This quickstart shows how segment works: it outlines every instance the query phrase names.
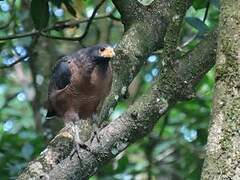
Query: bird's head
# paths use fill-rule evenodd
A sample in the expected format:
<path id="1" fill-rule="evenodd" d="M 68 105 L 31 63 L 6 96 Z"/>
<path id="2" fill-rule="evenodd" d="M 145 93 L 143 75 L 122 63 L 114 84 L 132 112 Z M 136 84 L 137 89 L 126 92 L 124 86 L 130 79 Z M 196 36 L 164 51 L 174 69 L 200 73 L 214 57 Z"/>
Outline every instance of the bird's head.
<path id="1" fill-rule="evenodd" d="M 108 62 L 115 54 L 114 50 L 110 45 L 106 44 L 100 44 L 95 46 L 93 46 L 89 51 L 91 52 L 89 52 L 92 57 L 93 57 L 95 61 L 100 63 L 102 62 L 106 62 L 106 61 Z"/>

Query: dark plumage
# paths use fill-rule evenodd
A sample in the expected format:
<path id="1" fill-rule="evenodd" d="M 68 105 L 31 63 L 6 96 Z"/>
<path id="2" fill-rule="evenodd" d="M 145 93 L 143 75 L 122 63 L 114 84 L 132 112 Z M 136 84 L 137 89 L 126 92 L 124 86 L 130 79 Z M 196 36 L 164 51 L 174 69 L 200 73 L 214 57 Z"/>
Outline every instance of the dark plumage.
<path id="1" fill-rule="evenodd" d="M 50 81 L 48 95 L 48 110 L 47 117 L 55 115 L 63 117 L 65 121 L 69 120 L 71 113 L 75 114 L 76 112 L 79 116 L 79 118 L 85 118 L 90 117 L 93 113 L 97 113 L 100 109 L 100 107 L 105 98 L 108 94 L 111 88 L 112 76 L 111 68 L 109 64 L 109 60 L 114 54 L 113 49 L 108 45 L 97 45 L 92 47 L 82 49 L 75 53 L 61 58 L 54 67 L 53 74 Z"/>
<path id="2" fill-rule="evenodd" d="M 114 52 L 111 46 L 104 44 L 94 46 L 82 49 L 71 55 L 65 56 L 60 59 L 55 66 L 50 81 L 48 93 L 48 109 L 47 118 L 55 115 L 63 118 L 64 122 L 66 123 L 70 121 L 73 122 L 77 121 L 81 119 L 93 118 L 93 115 L 98 113 L 101 109 L 102 104 L 107 95 L 108 95 L 111 88 L 112 78 L 112 74 L 111 67 L 108 61 L 114 56 Z"/>

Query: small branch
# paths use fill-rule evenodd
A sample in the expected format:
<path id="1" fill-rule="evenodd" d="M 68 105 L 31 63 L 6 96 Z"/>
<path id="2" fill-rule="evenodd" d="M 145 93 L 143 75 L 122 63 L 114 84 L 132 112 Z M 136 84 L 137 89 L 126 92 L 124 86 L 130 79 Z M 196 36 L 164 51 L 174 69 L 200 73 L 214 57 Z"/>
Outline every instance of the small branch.
<path id="1" fill-rule="evenodd" d="M 5 100 L 3 105 L 1 106 L 0 111 L 7 107 L 10 101 L 14 99 L 20 92 L 18 92 L 17 93 L 10 95 L 8 95 L 6 96 L 6 100 Z"/>
<path id="2" fill-rule="evenodd" d="M 205 13 L 203 19 L 204 24 L 207 18 L 210 5 L 210 0 L 208 0 L 206 7 Z"/>
<path id="3" fill-rule="evenodd" d="M 172 154 L 177 150 L 175 148 L 171 147 L 156 157 L 154 163 L 158 163 L 162 161 L 168 157 L 168 156 Z"/>
<path id="4" fill-rule="evenodd" d="M 27 58 L 31 58 L 32 54 L 33 54 L 34 48 L 37 43 L 39 36 L 37 35 L 36 34 L 33 38 L 33 39 L 30 46 L 26 49 L 28 49 L 28 54 L 24 56 L 20 57 L 12 63 L 8 65 L 6 65 L 0 66 L 0 69 L 4 69 L 12 67 L 18 63 L 19 63 L 23 61 Z"/>
<path id="5" fill-rule="evenodd" d="M 0 41 L 8 40 L 15 39 L 23 38 L 36 35 L 39 35 L 39 31 L 35 31 L 31 32 L 27 32 L 19 34 L 15 34 L 6 36 L 4 37 L 0 37 Z"/>
<path id="6" fill-rule="evenodd" d="M 88 19 L 86 27 L 83 34 L 81 36 L 77 37 L 64 37 L 49 35 L 42 32 L 40 32 L 40 35 L 48 38 L 60 40 L 73 41 L 80 41 L 85 38 L 93 21 L 96 14 L 98 10 L 105 1 L 106 0 L 102 0 L 95 8 L 90 18 Z"/>
<path id="7" fill-rule="evenodd" d="M 31 44 L 28 49 L 29 52 L 30 60 L 28 61 L 30 70 L 31 73 L 33 86 L 35 91 L 35 95 L 31 102 L 32 109 L 33 111 L 35 126 L 36 131 L 40 132 L 42 128 L 42 127 L 39 109 L 40 105 L 39 107 L 40 100 L 37 92 L 39 88 L 37 85 L 36 78 L 35 78 L 37 74 L 36 73 L 36 67 L 34 67 L 34 61 L 32 60 L 36 60 L 37 52 L 35 52 L 35 48 L 38 42 L 39 38 L 39 36 L 34 36 L 32 40 Z"/>
<path id="8" fill-rule="evenodd" d="M 106 0 L 101 0 L 100 2 L 95 8 L 91 16 L 92 17 L 90 17 L 84 32 L 83 35 L 76 39 L 79 41 L 81 41 L 84 37 L 85 39 L 85 37 L 87 34 L 91 24 L 98 10 L 102 5 L 105 1 Z"/>
<path id="9" fill-rule="evenodd" d="M 30 56 L 26 55 L 21 57 L 20 57 L 12 63 L 8 65 L 6 65 L 0 66 L 0 69 L 4 69 L 12 67 L 16 64 L 21 62 L 25 60 L 25 59 L 29 57 Z"/>
<path id="10" fill-rule="evenodd" d="M 69 28 L 74 27 L 82 23 L 86 23 L 91 19 L 89 18 L 85 18 L 87 19 L 79 20 L 66 20 L 58 22 L 57 21 L 54 25 L 43 30 L 43 32 L 45 32 L 53 30 L 57 30 L 61 29 L 62 30 L 66 28 Z M 94 20 L 99 20 L 103 19 L 108 18 L 112 19 L 116 21 L 120 21 L 120 19 L 114 16 L 113 13 L 110 13 L 108 14 L 94 17 L 93 21 Z"/>
<path id="11" fill-rule="evenodd" d="M 127 89 L 129 85 L 140 69 L 147 57 L 156 50 L 162 48 L 166 32 L 174 16 L 178 16 L 177 22 L 181 22 L 181 18 L 184 16 L 186 11 L 189 6 L 189 0 L 185 0 L 183 1 L 163 1 L 159 9 L 150 6 L 146 7 L 137 8 L 140 13 L 141 14 L 145 14 L 145 16 L 141 16 L 137 18 L 136 22 L 129 21 L 131 22 L 126 21 L 124 25 L 125 33 L 121 41 L 116 48 L 116 52 L 119 52 L 119 55 L 113 61 L 113 82 L 111 94 L 107 98 L 104 103 L 103 108 L 101 114 L 101 120 L 107 120 L 110 110 L 114 108 L 117 102 L 116 97 L 122 98 L 127 91 L 122 91 L 122 89 Z M 121 5 L 120 1 L 121 2 L 125 2 L 125 0 L 117 1 L 113 1 L 119 11 L 122 10 L 118 8 L 127 8 L 121 12 L 124 12 L 128 14 L 122 14 L 122 18 L 127 15 L 135 12 L 131 12 L 131 9 L 124 7 L 130 4 Z M 165 14 L 160 13 L 165 11 L 169 12 Z M 174 38 L 176 35 L 174 33 Z M 182 8 L 175 8 L 180 7 Z"/>
<path id="12" fill-rule="evenodd" d="M 69 20 L 58 22 L 57 22 L 52 26 L 45 29 L 41 31 L 37 31 L 35 30 L 32 32 L 27 32 L 19 34 L 10 35 L 5 37 L 0 37 L 0 41 L 7 40 L 22 38 L 38 35 L 49 38 L 53 39 L 71 41 L 80 41 L 85 38 L 91 25 L 94 20 L 98 20 L 106 18 L 108 18 L 112 19 L 116 21 L 120 21 L 120 19 L 115 17 L 114 17 L 112 13 L 109 13 L 109 14 L 96 17 L 95 16 L 98 10 L 104 2 L 106 0 L 102 0 L 96 7 L 93 12 L 90 18 L 89 18 L 82 20 Z M 87 25 L 82 35 L 78 37 L 65 37 L 55 36 L 47 34 L 45 33 L 54 30 L 64 29 L 67 28 L 71 28 L 82 23 L 87 23 Z"/>

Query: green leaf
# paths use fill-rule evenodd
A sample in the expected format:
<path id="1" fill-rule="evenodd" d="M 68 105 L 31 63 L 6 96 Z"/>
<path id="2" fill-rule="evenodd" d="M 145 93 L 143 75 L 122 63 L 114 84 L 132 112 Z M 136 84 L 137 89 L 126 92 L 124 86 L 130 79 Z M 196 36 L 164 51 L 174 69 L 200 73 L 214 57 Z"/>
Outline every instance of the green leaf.
<path id="1" fill-rule="evenodd" d="M 75 10 L 72 5 L 72 2 L 68 0 L 63 0 L 63 2 L 67 9 L 69 13 L 75 17 L 76 17 L 76 13 L 77 14 Z"/>
<path id="2" fill-rule="evenodd" d="M 194 27 L 195 28 L 200 32 L 198 33 L 204 33 L 208 31 L 208 28 L 206 24 L 204 24 L 204 22 L 199 19 L 195 17 L 186 17 L 185 19 L 187 23 Z"/>
<path id="3" fill-rule="evenodd" d="M 196 10 L 200 9 L 205 8 L 208 1 L 209 0 L 193 0 L 193 4 L 192 4 L 195 10 Z"/>
<path id="4" fill-rule="evenodd" d="M 32 0 L 31 4 L 31 8 L 30 11 L 34 26 L 37 30 L 41 30 L 47 27 L 49 19 L 49 8 L 48 1 L 46 0 Z"/>

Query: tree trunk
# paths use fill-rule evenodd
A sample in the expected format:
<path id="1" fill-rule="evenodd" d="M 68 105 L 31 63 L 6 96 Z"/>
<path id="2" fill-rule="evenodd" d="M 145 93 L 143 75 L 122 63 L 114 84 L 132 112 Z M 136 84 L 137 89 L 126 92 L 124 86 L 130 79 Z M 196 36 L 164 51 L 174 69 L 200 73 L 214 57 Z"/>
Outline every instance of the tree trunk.
<path id="1" fill-rule="evenodd" d="M 221 5 L 221 11 L 219 29 L 218 47 L 216 69 L 216 81 L 214 98 L 213 103 L 213 112 L 212 114 L 213 118 L 209 134 L 207 152 L 202 174 L 202 180 L 232 179 L 236 180 L 240 180 L 240 15 L 239 10 L 240 4 L 240 0 L 227 0 L 229 1 L 222 0 Z"/>

